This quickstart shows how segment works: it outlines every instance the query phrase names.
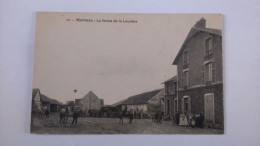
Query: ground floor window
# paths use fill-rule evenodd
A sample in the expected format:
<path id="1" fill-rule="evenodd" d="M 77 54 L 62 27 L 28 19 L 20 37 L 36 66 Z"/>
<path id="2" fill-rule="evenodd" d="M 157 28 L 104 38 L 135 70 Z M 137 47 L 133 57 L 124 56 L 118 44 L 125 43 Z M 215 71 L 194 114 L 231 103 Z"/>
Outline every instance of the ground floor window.
<path id="1" fill-rule="evenodd" d="M 182 103 L 182 108 L 183 114 L 187 114 L 190 113 L 191 107 L 190 101 L 190 97 L 188 96 L 183 96 Z"/>

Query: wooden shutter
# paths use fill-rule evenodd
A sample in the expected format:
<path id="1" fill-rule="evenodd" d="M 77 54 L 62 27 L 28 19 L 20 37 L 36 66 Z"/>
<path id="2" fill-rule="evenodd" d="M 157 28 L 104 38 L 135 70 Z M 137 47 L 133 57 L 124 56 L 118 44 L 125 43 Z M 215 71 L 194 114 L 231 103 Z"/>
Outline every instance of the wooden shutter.
<path id="1" fill-rule="evenodd" d="M 204 65 L 202 65 L 201 70 L 202 70 L 201 73 L 201 84 L 204 85 L 204 81 L 205 83 L 204 78 L 205 74 L 203 73 L 205 72 L 204 69 L 205 68 Z"/>
<path id="2" fill-rule="evenodd" d="M 212 83 L 215 83 L 216 81 L 216 75 L 215 62 L 212 62 Z"/>

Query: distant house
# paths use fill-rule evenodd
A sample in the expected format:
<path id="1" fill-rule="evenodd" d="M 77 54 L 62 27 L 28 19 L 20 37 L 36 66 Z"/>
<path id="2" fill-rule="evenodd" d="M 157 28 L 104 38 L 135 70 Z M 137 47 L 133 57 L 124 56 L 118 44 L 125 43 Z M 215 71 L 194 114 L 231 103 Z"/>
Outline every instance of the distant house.
<path id="1" fill-rule="evenodd" d="M 175 76 L 169 79 L 164 82 L 163 83 L 165 88 L 164 97 L 163 96 L 162 100 L 165 105 L 164 111 L 165 115 L 175 115 L 178 111 L 178 107 L 177 90 L 177 76 Z"/>
<path id="2" fill-rule="evenodd" d="M 60 108 L 61 102 L 60 104 L 57 100 L 53 99 L 50 98 L 43 94 L 41 96 L 41 101 L 44 108 L 49 110 L 51 112 L 58 112 Z"/>
<path id="3" fill-rule="evenodd" d="M 36 88 L 34 90 L 33 88 L 32 95 L 32 106 L 33 110 L 37 109 L 40 110 L 44 108 L 45 110 L 47 109 L 51 112 L 58 112 L 60 107 L 61 103 L 54 99 L 52 99 L 43 94 L 41 94 L 40 89 Z"/>
<path id="4" fill-rule="evenodd" d="M 135 110 L 142 110 L 143 112 L 147 112 L 148 106 L 148 104 L 149 100 L 150 100 L 157 94 L 163 90 L 161 89 L 157 90 L 155 90 L 153 91 L 147 92 L 140 94 L 132 96 L 131 96 L 125 100 L 122 104 L 122 111 L 126 106 L 127 108 L 128 112 L 130 109 Z M 150 102 L 152 102 L 151 100 Z"/>
<path id="5" fill-rule="evenodd" d="M 206 21 L 203 17 L 192 27 L 188 35 L 173 62 L 173 65 L 177 65 L 178 83 L 178 106 L 180 111 L 184 114 L 197 114 L 203 112 L 206 124 L 220 125 L 224 125 L 223 102 L 223 88 L 222 65 L 222 37 L 221 30 L 218 29 L 206 28 Z"/>
<path id="6" fill-rule="evenodd" d="M 88 112 L 90 110 L 100 110 L 104 105 L 104 100 L 99 98 L 94 92 L 90 91 L 82 98 L 80 99 L 75 99 L 75 106 L 79 106 L 82 111 Z"/>
<path id="7" fill-rule="evenodd" d="M 34 90 L 33 88 L 32 95 L 32 109 L 34 110 L 43 108 L 42 107 L 41 98 L 41 94 L 40 89 L 36 88 Z"/>

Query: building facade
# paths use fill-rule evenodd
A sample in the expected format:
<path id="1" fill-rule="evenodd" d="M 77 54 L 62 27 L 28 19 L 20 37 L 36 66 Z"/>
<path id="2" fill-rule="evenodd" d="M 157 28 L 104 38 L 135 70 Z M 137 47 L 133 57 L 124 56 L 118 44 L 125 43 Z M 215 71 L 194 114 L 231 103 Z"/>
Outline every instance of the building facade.
<path id="1" fill-rule="evenodd" d="M 126 107 L 128 111 L 131 110 L 142 110 L 143 112 L 147 112 L 148 110 L 148 104 L 159 104 L 160 102 L 161 94 L 163 97 L 163 93 L 162 89 L 158 89 L 158 90 L 151 91 L 143 93 L 137 95 L 131 96 L 125 100 L 122 104 L 122 106 L 121 110 L 124 110 L 125 108 Z"/>
<path id="2" fill-rule="evenodd" d="M 178 107 L 177 90 L 177 76 L 174 76 L 163 83 L 165 88 L 164 97 L 163 95 L 162 102 L 163 102 L 165 106 L 164 107 L 164 114 L 170 116 L 175 116 L 178 111 Z"/>
<path id="3" fill-rule="evenodd" d="M 75 99 L 75 106 L 77 106 L 83 111 L 87 113 L 88 113 L 89 110 L 99 110 L 104 106 L 104 102 L 102 98 L 101 100 L 94 92 L 91 91 L 89 92 L 81 99 Z"/>
<path id="4" fill-rule="evenodd" d="M 40 89 L 36 88 L 32 90 L 32 110 L 38 110 L 42 109 L 41 94 Z"/>
<path id="5" fill-rule="evenodd" d="M 177 65 L 178 83 L 178 103 L 179 109 L 182 114 L 194 114 L 203 113 L 204 115 L 206 125 L 218 126 L 223 127 L 224 125 L 223 93 L 222 51 L 222 37 L 221 30 L 217 29 L 206 28 L 206 21 L 203 17 L 192 27 L 179 52 L 174 60 L 173 65 Z"/>
<path id="6" fill-rule="evenodd" d="M 32 97 L 32 106 L 33 110 L 47 110 L 51 112 L 58 112 L 60 108 L 61 103 L 54 99 L 50 98 L 47 96 L 43 94 L 41 94 L 40 89 L 36 88 L 34 90 L 33 88 Z"/>

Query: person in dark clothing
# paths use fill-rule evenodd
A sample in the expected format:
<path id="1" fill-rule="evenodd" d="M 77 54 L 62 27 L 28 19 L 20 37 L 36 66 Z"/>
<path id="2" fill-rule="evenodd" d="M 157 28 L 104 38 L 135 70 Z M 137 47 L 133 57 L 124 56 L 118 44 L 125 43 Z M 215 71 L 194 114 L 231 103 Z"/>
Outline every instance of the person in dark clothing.
<path id="1" fill-rule="evenodd" d="M 204 118 L 204 116 L 202 112 L 198 115 L 200 116 L 196 118 L 196 123 L 197 127 L 202 128 L 203 128 Z"/>
<path id="2" fill-rule="evenodd" d="M 48 108 L 45 112 L 46 118 L 49 118 L 49 111 Z"/>
<path id="3" fill-rule="evenodd" d="M 180 117 L 180 112 L 178 112 L 175 117 L 175 124 L 178 125 L 179 125 Z"/>
<path id="4" fill-rule="evenodd" d="M 198 120 L 198 126 L 199 128 L 203 128 L 204 120 L 204 116 L 202 112 L 201 111 L 200 116 Z"/>
<path id="5" fill-rule="evenodd" d="M 129 124 L 133 124 L 132 123 L 134 116 L 134 115 L 133 111 L 129 111 L 129 117 L 130 121 L 129 119 Z"/>
<path id="6" fill-rule="evenodd" d="M 159 111 L 158 120 L 158 124 L 162 124 L 163 114 L 163 112 L 161 111 Z"/>
<path id="7" fill-rule="evenodd" d="M 76 125 L 77 123 L 78 114 L 77 111 L 74 111 L 73 114 L 73 120 L 71 124 L 72 126 L 74 122 L 74 120 Z"/>

